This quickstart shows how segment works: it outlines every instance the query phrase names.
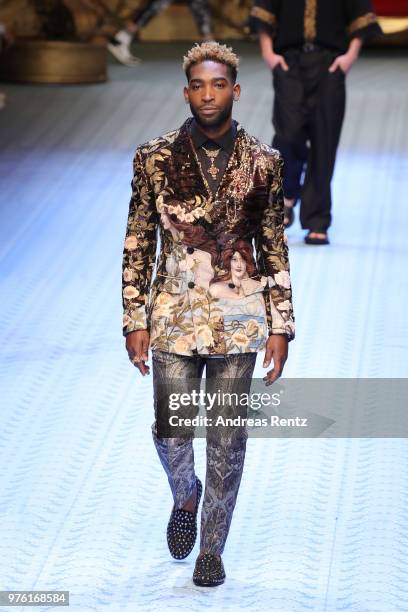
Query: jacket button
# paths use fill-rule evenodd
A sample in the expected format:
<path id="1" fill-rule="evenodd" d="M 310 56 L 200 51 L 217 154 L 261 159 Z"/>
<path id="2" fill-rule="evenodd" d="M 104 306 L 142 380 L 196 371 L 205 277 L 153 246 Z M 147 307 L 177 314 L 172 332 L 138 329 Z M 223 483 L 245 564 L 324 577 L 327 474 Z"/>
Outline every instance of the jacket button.
<path id="1" fill-rule="evenodd" d="M 195 287 L 195 283 L 193 281 L 189 281 L 191 282 L 188 282 L 188 286 L 191 290 L 192 289 Z"/>
<path id="2" fill-rule="evenodd" d="M 188 247 L 187 248 L 187 253 L 190 254 L 194 253 L 194 247 L 190 246 Z"/>

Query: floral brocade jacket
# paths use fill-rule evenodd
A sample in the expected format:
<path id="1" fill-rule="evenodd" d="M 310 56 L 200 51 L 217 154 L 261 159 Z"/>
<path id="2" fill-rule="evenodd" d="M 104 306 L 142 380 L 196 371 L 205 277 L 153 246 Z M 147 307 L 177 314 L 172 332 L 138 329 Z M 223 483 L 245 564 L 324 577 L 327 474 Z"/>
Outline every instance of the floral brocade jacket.
<path id="1" fill-rule="evenodd" d="M 238 124 L 234 149 L 215 195 L 211 192 L 190 137 L 189 125 L 192 119 L 188 119 L 180 128 L 138 147 L 134 160 L 134 174 L 123 256 L 123 334 L 146 328 L 150 333 L 150 348 L 189 356 L 196 354 L 216 355 L 259 351 L 263 349 L 270 334 L 286 334 L 290 341 L 294 336 L 294 321 L 287 245 L 283 225 L 282 159 L 279 153 L 252 137 Z M 158 235 L 160 246 L 157 262 L 156 257 Z"/>

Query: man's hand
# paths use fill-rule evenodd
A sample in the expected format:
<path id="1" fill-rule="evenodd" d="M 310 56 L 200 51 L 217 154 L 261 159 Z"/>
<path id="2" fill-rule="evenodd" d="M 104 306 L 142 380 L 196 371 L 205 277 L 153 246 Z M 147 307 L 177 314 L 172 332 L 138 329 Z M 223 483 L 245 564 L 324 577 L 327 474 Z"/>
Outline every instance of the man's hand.
<path id="1" fill-rule="evenodd" d="M 272 70 L 273 71 L 280 65 L 284 71 L 288 71 L 289 67 L 286 62 L 284 57 L 281 55 L 271 52 L 273 53 L 268 53 L 264 58 L 264 59 L 268 65 Z"/>
<path id="2" fill-rule="evenodd" d="M 346 75 L 358 57 L 362 46 L 362 38 L 356 37 L 351 40 L 347 53 L 346 53 L 335 58 L 335 59 L 329 68 L 329 72 L 334 73 L 339 67 L 343 72 Z"/>
<path id="3" fill-rule="evenodd" d="M 273 369 L 269 371 L 263 379 L 266 383 L 266 387 L 270 385 L 278 379 L 281 375 L 288 356 L 288 337 L 284 334 L 272 334 L 268 339 L 266 345 L 265 356 L 263 366 L 265 368 L 269 367 L 272 359 L 274 365 Z"/>
<path id="4" fill-rule="evenodd" d="M 143 376 L 150 373 L 150 367 L 144 363 L 148 360 L 148 351 L 150 339 L 149 332 L 146 330 L 137 330 L 126 335 L 126 347 L 130 361 L 137 367 Z"/>
<path id="5" fill-rule="evenodd" d="M 335 72 L 339 67 L 346 75 L 356 60 L 358 56 L 357 54 L 353 52 L 348 51 L 343 55 L 338 55 L 330 67 L 328 72 Z"/>
<path id="6" fill-rule="evenodd" d="M 329 72 L 334 73 L 339 67 L 345 75 L 347 74 L 356 59 L 357 58 L 347 53 L 346 54 L 338 56 L 333 62 L 329 68 Z"/>

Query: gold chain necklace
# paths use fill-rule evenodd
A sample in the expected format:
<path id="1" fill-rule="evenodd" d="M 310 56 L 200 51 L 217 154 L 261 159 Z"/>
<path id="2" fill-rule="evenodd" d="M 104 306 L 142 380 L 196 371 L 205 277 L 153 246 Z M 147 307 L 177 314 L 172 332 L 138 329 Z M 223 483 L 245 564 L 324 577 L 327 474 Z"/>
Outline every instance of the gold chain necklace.
<path id="1" fill-rule="evenodd" d="M 208 173 L 212 176 L 213 180 L 216 180 L 216 178 L 220 170 L 215 165 L 215 160 L 219 154 L 221 150 L 220 148 L 215 150 L 207 150 L 203 145 L 202 148 L 205 153 L 210 160 L 211 164 L 209 170 L 208 168 Z"/>
<path id="2" fill-rule="evenodd" d="M 204 206 L 205 213 L 207 213 L 217 204 L 222 204 L 222 202 L 218 200 L 217 196 L 221 188 L 221 184 L 219 184 L 216 193 L 212 194 L 211 190 L 204 172 L 199 158 L 190 135 L 189 134 L 190 145 L 204 184 L 207 192 L 208 198 Z M 230 202 L 226 201 L 226 217 L 229 224 L 233 223 L 237 218 L 237 204 L 234 197 L 234 208 L 233 215 L 231 215 L 230 206 L 229 207 Z M 231 166 L 237 145 L 238 137 L 234 144 L 234 150 L 228 161 L 226 171 L 225 169 L 224 177 Z M 221 183 L 225 180 L 222 177 Z"/>
<path id="3" fill-rule="evenodd" d="M 230 224 L 234 223 L 237 219 L 237 203 L 236 198 L 229 198 L 227 197 L 225 202 L 226 210 L 226 218 L 228 223 Z M 200 170 L 203 179 L 207 190 L 210 196 L 208 203 L 211 207 L 211 209 L 213 205 L 220 205 L 223 203 L 217 199 L 213 199 L 214 196 L 211 193 L 208 183 L 206 179 L 199 159 L 195 153 L 196 160 Z M 216 158 L 221 149 L 214 151 L 210 151 L 210 153 L 215 153 L 214 158 Z M 219 169 L 214 166 L 214 170 L 218 173 Z M 231 201 L 232 199 L 233 212 L 231 212 Z M 207 150 L 202 146 L 205 152 L 208 154 Z"/>

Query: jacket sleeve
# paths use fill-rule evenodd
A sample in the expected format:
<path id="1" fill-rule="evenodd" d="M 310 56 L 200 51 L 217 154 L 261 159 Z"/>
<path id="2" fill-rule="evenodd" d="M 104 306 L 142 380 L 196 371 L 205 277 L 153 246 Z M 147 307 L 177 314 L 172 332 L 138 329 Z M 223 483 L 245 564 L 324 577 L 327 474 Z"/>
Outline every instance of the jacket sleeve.
<path id="1" fill-rule="evenodd" d="M 266 305 L 269 334 L 287 334 L 289 341 L 295 337 L 295 321 L 293 312 L 292 295 L 288 249 L 283 223 L 284 216 L 283 209 L 283 159 L 280 153 L 274 150 L 272 160 L 273 164 L 268 202 L 264 211 L 260 228 L 255 238 L 255 244 L 258 269 L 260 273 L 268 277 L 268 292 L 266 296 Z"/>
<path id="2" fill-rule="evenodd" d="M 278 0 L 255 0 L 255 1 L 250 12 L 248 24 L 251 32 L 256 33 L 263 31 L 267 33 L 272 37 L 274 36 L 277 24 L 278 12 Z"/>
<path id="3" fill-rule="evenodd" d="M 153 189 L 146 175 L 140 150 L 137 150 L 134 160 L 134 176 L 131 184 L 132 190 L 123 252 L 122 277 L 123 327 L 123 335 L 136 330 L 149 329 L 147 310 L 151 280 L 156 257 L 158 217 Z"/>
<path id="4" fill-rule="evenodd" d="M 365 41 L 371 38 L 381 35 L 382 31 L 377 19 L 376 15 L 373 11 L 371 0 L 344 0 L 345 8 L 346 21 L 348 32 L 350 38 L 358 37 L 363 39 Z"/>

